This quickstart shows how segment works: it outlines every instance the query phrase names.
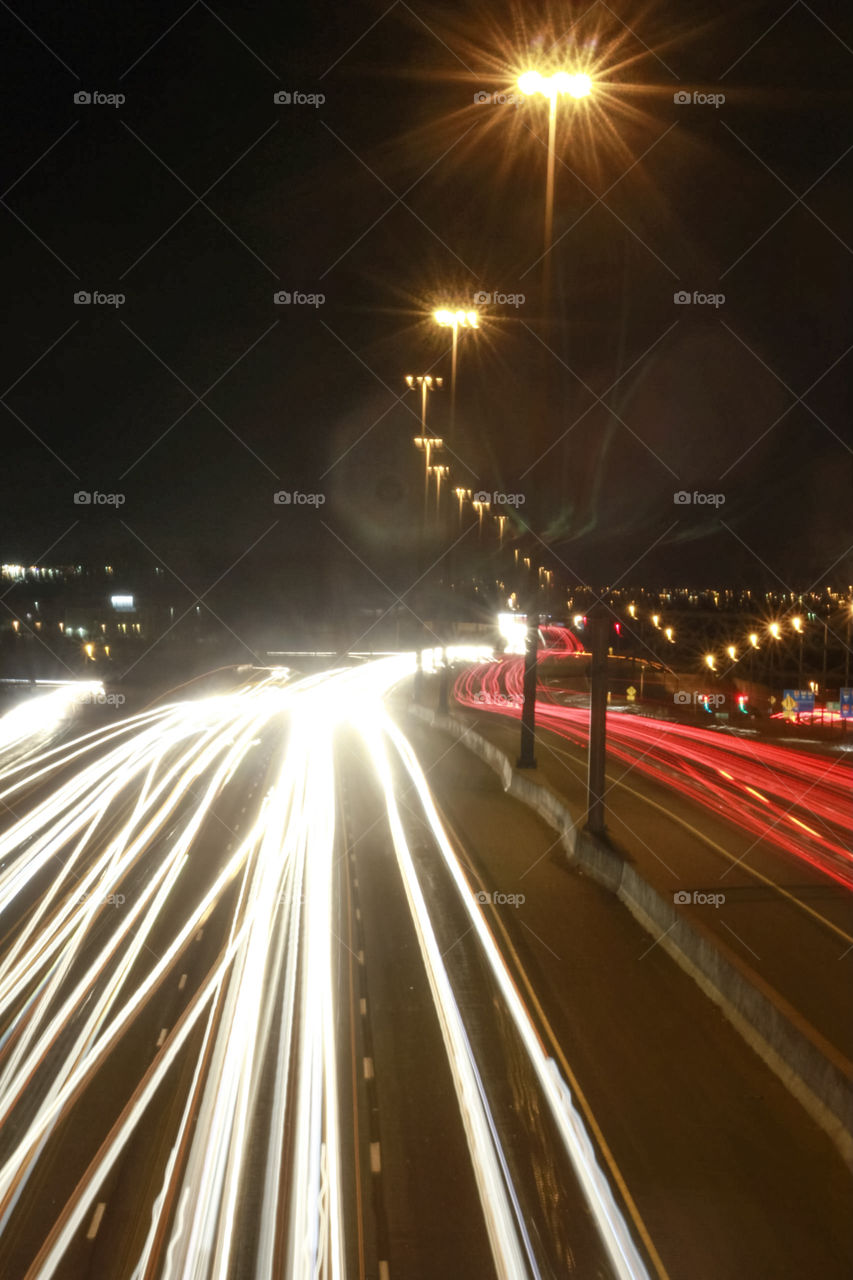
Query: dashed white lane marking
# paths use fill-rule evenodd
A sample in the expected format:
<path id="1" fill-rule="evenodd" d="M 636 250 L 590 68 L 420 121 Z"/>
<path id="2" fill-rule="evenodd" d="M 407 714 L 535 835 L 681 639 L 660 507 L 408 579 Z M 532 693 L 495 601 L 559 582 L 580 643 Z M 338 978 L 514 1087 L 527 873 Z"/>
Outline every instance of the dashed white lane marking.
<path id="1" fill-rule="evenodd" d="M 367 1005 L 366 998 L 362 997 L 359 1002 L 361 1015 L 365 1016 L 367 1012 Z"/>
<path id="2" fill-rule="evenodd" d="M 106 1206 L 106 1202 L 98 1202 L 95 1209 L 93 1216 L 86 1234 L 86 1239 L 92 1240 L 96 1237 Z"/>
<path id="3" fill-rule="evenodd" d="M 364 1078 L 369 1080 L 374 1078 L 373 1060 L 369 1057 L 364 1057 L 363 1062 Z"/>
<path id="4" fill-rule="evenodd" d="M 156 1042 L 156 1047 L 161 1047 L 165 1040 L 167 1036 L 168 1032 L 168 1028 L 163 1028 L 160 1033 Z"/>
<path id="5" fill-rule="evenodd" d="M 358 963 L 363 966 L 364 963 L 364 951 L 360 950 L 358 953 Z"/>
<path id="6" fill-rule="evenodd" d="M 379 1173 L 381 1170 L 381 1165 L 380 1142 L 370 1142 L 370 1164 L 372 1173 Z"/>
<path id="7" fill-rule="evenodd" d="M 187 973 L 182 973 L 178 986 L 178 990 L 183 990 L 187 980 Z"/>
<path id="8" fill-rule="evenodd" d="M 200 928 L 195 936 L 195 941 L 201 941 L 203 934 L 203 928 Z"/>
<path id="9" fill-rule="evenodd" d="M 356 908 L 355 913 L 356 919 L 360 921 L 361 919 L 361 913 L 360 908 Z"/>
<path id="10" fill-rule="evenodd" d="M 360 888 L 359 887 L 359 881 L 357 877 L 354 877 L 353 882 L 353 887 L 356 889 Z"/>
<path id="11" fill-rule="evenodd" d="M 378 1265 L 379 1275 L 379 1280 L 390 1280 L 390 1272 L 389 1263 L 386 1261 L 380 1261 Z"/>

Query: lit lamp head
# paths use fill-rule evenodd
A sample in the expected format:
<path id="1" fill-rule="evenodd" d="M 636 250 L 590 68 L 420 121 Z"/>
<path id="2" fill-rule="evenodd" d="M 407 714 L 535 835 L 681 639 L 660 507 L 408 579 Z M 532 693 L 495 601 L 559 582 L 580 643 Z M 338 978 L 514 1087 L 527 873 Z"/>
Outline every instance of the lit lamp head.
<path id="1" fill-rule="evenodd" d="M 524 73 L 517 79 L 517 86 L 526 96 L 532 96 L 538 93 L 548 99 L 555 99 L 560 96 L 568 96 L 578 100 L 589 96 L 592 89 L 592 80 L 587 73 L 568 73 L 562 70 L 548 76 L 532 70 Z"/>
<path id="2" fill-rule="evenodd" d="M 439 309 L 433 312 L 433 319 L 441 326 L 455 328 L 479 328 L 479 316 L 476 310 L 459 310 Z"/>

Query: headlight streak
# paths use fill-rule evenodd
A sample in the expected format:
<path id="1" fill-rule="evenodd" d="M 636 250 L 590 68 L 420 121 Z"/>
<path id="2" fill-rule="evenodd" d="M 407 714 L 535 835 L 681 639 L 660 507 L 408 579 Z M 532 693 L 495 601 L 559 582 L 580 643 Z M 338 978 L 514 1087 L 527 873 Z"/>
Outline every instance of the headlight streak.
<path id="1" fill-rule="evenodd" d="M 456 886 L 488 963 L 528 1055 L 598 1227 L 599 1233 L 617 1275 L 624 1280 L 648 1280 L 648 1272 L 638 1252 L 606 1178 L 597 1162 L 591 1140 L 556 1064 L 547 1054 L 472 892 L 434 806 L 425 776 L 409 742 L 387 715 L 382 712 L 382 727 L 394 745 L 417 792 L 430 829 Z M 400 835 L 405 845 L 405 838 L 400 827 Z"/>
<path id="2" fill-rule="evenodd" d="M 365 741 L 371 761 L 383 789 L 392 838 L 442 1032 L 469 1147 L 497 1273 L 502 1280 L 522 1280 L 530 1274 L 540 1275 L 524 1227 L 523 1217 L 506 1172 L 506 1167 L 473 1053 L 432 926 L 397 807 L 389 764 L 378 723 L 361 719 L 355 722 Z"/>
<path id="3" fill-rule="evenodd" d="M 447 840 L 412 749 L 382 708 L 383 696 L 414 669 L 414 654 L 403 654 L 302 679 L 277 671 L 235 693 L 165 706 L 76 739 L 0 776 L 9 797 L 66 769 L 56 790 L 0 836 L 0 904 L 33 901 L 0 967 L 0 1006 L 14 1013 L 0 1045 L 0 1119 L 13 1117 L 22 1098 L 37 1098 L 24 1126 L 5 1145 L 0 1173 L 0 1226 L 9 1220 L 59 1120 L 65 1120 L 178 965 L 228 889 L 233 898 L 217 955 L 127 1101 L 117 1100 L 117 1117 L 104 1116 L 106 1136 L 47 1234 L 26 1280 L 47 1280 L 61 1271 L 63 1257 L 190 1035 L 199 1027 L 188 1078 L 132 1280 L 225 1280 L 248 1263 L 241 1207 L 248 1177 L 258 1189 L 251 1218 L 252 1275 L 297 1280 L 344 1280 L 346 1252 L 336 1042 L 335 729 L 351 721 L 363 734 L 386 799 L 394 847 L 449 1057 L 496 1265 L 505 1279 L 540 1274 L 501 1139 L 405 837 L 387 750 L 390 741 L 409 775 L 546 1098 L 620 1277 L 647 1277 L 556 1065 L 547 1057 Z M 191 881 L 203 826 L 216 821 L 215 804 L 259 740 L 277 744 L 266 790 L 230 851 Z M 175 915 L 176 887 L 186 884 L 191 903 Z M 127 895 L 120 912 L 104 901 L 118 891 Z M 460 649 L 453 658 L 482 657 L 482 650 Z"/>
<path id="4" fill-rule="evenodd" d="M 17 747 L 25 746 L 27 741 L 38 736 L 47 736 L 54 732 L 77 706 L 94 696 L 104 695 L 103 685 L 99 682 L 72 682 L 45 694 L 29 699 L 0 717 L 0 752 L 5 752 Z"/>

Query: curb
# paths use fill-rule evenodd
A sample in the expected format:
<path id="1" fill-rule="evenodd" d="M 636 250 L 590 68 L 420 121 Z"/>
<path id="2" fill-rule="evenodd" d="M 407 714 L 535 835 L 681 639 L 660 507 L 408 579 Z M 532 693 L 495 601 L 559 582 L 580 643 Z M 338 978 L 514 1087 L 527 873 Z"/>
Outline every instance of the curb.
<path id="1" fill-rule="evenodd" d="M 610 845 L 582 829 L 563 799 L 545 783 L 534 782 L 515 769 L 504 752 L 456 718 L 412 704 L 407 709 L 415 718 L 458 739 L 498 774 L 503 790 L 532 809 L 559 834 L 569 863 L 618 897 L 641 926 L 720 1009 L 737 1032 L 762 1059 L 834 1143 L 847 1165 L 853 1170 L 853 1066 L 773 988 L 709 931 L 684 917 Z"/>

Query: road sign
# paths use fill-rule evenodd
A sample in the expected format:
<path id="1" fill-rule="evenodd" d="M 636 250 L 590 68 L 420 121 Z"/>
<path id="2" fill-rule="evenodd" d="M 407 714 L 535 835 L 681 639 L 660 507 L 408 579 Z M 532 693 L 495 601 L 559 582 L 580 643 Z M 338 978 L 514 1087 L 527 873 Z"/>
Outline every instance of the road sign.
<path id="1" fill-rule="evenodd" d="M 813 714 L 815 706 L 815 696 L 813 690 L 784 690 L 782 701 L 782 707 L 787 719 L 802 714 Z"/>
<path id="2" fill-rule="evenodd" d="M 840 714 L 843 719 L 853 719 L 853 688 L 840 688 Z"/>
<path id="3" fill-rule="evenodd" d="M 632 702 L 636 700 L 637 689 L 632 685 L 626 689 L 626 695 L 627 701 Z"/>

